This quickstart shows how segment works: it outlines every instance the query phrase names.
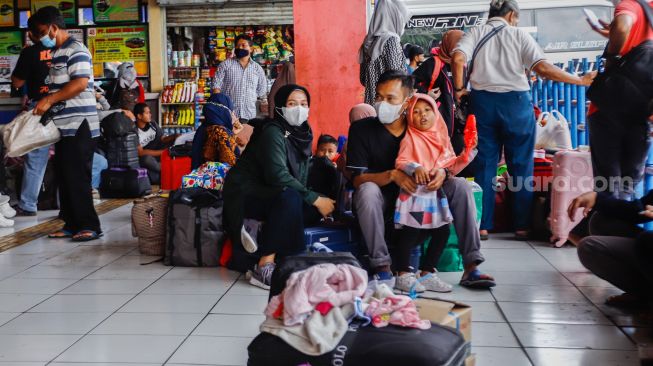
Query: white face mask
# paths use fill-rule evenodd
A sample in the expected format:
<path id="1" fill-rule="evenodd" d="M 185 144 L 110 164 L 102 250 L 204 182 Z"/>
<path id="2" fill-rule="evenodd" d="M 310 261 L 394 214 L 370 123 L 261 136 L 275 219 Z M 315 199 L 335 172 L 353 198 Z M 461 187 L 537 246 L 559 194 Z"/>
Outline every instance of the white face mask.
<path id="1" fill-rule="evenodd" d="M 298 106 L 294 107 L 281 107 L 283 117 L 291 126 L 296 127 L 300 126 L 308 119 L 309 113 L 309 108 L 302 106 Z"/>
<path id="2" fill-rule="evenodd" d="M 403 105 L 403 103 L 396 105 L 383 101 L 381 102 L 376 102 L 374 106 L 378 117 L 382 124 L 390 124 L 399 119 Z"/>

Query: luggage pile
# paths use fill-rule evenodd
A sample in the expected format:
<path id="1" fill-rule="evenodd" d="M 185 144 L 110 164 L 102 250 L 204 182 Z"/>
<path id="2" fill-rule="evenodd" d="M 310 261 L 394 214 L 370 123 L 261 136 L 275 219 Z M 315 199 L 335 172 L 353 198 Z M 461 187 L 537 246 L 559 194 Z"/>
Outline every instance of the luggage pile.
<path id="1" fill-rule="evenodd" d="M 274 272 L 270 292 L 270 301 L 265 312 L 266 319 L 260 328 L 262 332 L 251 343 L 248 348 L 249 358 L 248 365 L 352 365 L 436 365 L 463 366 L 469 357 L 470 345 L 461 333 L 455 329 L 439 325 L 420 317 L 416 304 L 411 298 L 395 294 L 384 284 L 368 290 L 367 275 L 353 255 L 346 253 L 314 253 L 301 256 L 288 257 L 278 265 Z"/>

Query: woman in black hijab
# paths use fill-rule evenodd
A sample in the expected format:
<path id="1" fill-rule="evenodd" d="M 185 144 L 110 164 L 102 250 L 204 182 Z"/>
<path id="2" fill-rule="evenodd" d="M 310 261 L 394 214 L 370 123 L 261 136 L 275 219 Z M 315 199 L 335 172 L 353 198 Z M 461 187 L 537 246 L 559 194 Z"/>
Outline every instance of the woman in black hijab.
<path id="1" fill-rule="evenodd" d="M 235 245 L 231 268 L 242 271 L 249 268 L 244 251 L 256 254 L 259 261 L 251 272 L 250 284 L 268 289 L 276 258 L 299 253 L 305 250 L 303 235 L 305 225 L 311 225 L 334 211 L 334 201 L 310 190 L 306 186 L 313 136 L 308 120 L 310 96 L 306 88 L 293 84 L 281 87 L 275 96 L 274 118 L 266 121 L 250 121 L 255 128 L 250 144 L 227 177 L 224 188 L 225 212 L 225 224 Z"/>

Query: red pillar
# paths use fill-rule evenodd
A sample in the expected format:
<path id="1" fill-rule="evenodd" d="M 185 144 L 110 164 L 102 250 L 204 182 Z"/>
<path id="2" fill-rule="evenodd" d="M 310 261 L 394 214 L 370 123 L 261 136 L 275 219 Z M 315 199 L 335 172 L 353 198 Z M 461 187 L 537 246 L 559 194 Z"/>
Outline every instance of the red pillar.
<path id="1" fill-rule="evenodd" d="M 364 90 L 359 80 L 358 50 L 366 34 L 366 3 L 370 0 L 293 0 L 294 16 L 295 54 L 297 84 L 306 86 L 311 94 L 310 119 L 316 140 L 320 133 L 330 134 L 337 138 L 341 134 L 346 135 L 349 127 L 348 113 L 352 106 L 362 102 Z"/>

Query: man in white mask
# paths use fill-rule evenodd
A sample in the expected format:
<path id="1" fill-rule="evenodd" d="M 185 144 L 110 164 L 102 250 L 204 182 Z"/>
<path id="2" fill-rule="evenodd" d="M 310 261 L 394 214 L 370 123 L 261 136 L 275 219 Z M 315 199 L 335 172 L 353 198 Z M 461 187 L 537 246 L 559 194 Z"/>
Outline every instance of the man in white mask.
<path id="1" fill-rule="evenodd" d="M 413 79 L 402 71 L 388 71 L 380 76 L 376 90 L 375 107 L 378 116 L 361 120 L 350 126 L 347 159 L 347 169 L 351 171 L 355 189 L 354 204 L 370 257 L 370 264 L 374 271 L 373 279 L 394 287 L 395 280 L 390 266 L 392 262 L 389 253 L 386 239 L 394 226 L 393 219 L 395 204 L 400 188 L 411 193 L 416 192 L 417 186 L 414 178 L 395 168 L 395 161 L 398 155 L 400 144 L 405 135 L 407 127 L 406 111 L 413 93 Z M 463 179 L 448 179 L 446 170 L 440 169 L 431 182 L 435 189 L 442 189 L 449 200 L 449 204 L 456 226 L 476 228 L 475 218 L 476 212 L 473 194 L 468 184 Z M 480 273 L 476 267 L 485 260 L 480 252 L 480 237 L 477 230 L 460 230 L 460 249 L 465 261 L 465 272 L 462 280 L 475 279 L 476 283 L 495 283 L 491 277 Z"/>

